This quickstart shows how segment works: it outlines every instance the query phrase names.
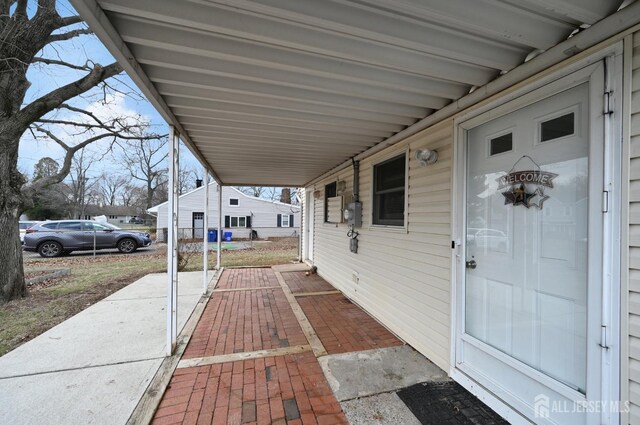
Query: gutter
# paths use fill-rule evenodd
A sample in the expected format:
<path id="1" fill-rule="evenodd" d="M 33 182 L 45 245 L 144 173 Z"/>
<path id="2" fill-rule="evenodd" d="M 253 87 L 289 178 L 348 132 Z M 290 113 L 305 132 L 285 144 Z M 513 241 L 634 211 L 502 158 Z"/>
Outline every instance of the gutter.
<path id="1" fill-rule="evenodd" d="M 605 41 L 611 44 L 640 29 L 639 19 L 640 15 L 640 0 L 635 2 L 596 23 L 512 70 L 428 116 L 370 148 L 306 183 L 303 187 L 307 187 L 327 178 L 334 174 L 351 166 L 352 162 L 365 159 L 416 134 L 421 131 L 457 114 L 515 85 L 544 71 L 557 64 Z"/>

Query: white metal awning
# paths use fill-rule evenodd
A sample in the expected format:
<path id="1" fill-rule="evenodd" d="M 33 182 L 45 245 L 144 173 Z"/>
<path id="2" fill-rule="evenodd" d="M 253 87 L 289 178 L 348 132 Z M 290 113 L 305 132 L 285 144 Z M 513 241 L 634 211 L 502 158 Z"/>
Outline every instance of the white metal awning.
<path id="1" fill-rule="evenodd" d="M 299 186 L 390 137 L 490 81 L 523 63 L 532 50 L 546 50 L 567 38 L 577 28 L 593 24 L 618 10 L 621 0 L 226 0 L 71 0 L 73 4 L 170 124 L 174 124 L 194 151 L 209 164 L 222 184 Z"/>

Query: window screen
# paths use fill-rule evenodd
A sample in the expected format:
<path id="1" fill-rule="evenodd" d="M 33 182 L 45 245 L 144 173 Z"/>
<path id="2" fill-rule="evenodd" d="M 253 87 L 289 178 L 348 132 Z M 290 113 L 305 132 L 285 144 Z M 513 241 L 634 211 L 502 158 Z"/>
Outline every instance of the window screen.
<path id="1" fill-rule="evenodd" d="M 381 163 L 374 166 L 374 186 L 373 209 L 373 224 L 381 225 L 400 226 L 404 226 L 405 194 L 405 183 L 406 163 L 405 154 Z"/>

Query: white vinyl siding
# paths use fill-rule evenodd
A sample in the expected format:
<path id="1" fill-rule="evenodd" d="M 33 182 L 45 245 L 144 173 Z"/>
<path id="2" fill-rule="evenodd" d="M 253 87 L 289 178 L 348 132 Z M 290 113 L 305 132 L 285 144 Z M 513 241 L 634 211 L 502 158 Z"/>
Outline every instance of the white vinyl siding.
<path id="1" fill-rule="evenodd" d="M 251 228 L 257 232 L 259 238 L 276 237 L 286 237 L 299 235 L 300 207 L 259 199 L 245 195 L 232 187 L 223 187 L 222 224 L 225 229 L 232 231 L 234 238 L 249 238 L 251 229 L 246 228 L 246 216 L 252 216 Z M 180 229 L 189 229 L 193 227 L 192 212 L 202 212 L 204 203 L 203 194 L 204 186 L 181 196 L 179 200 L 179 209 L 178 220 Z M 209 228 L 216 228 L 218 224 L 218 216 L 217 212 L 218 198 L 217 184 L 211 183 L 209 187 Z M 167 203 L 158 206 L 158 216 L 157 220 L 158 240 L 163 241 L 163 229 L 167 227 Z M 294 215 L 294 227 L 278 227 L 276 221 L 277 214 Z M 242 217 L 237 227 L 225 228 L 225 216 Z M 239 206 L 229 206 L 230 198 L 239 199 Z"/>
<path id="2" fill-rule="evenodd" d="M 350 253 L 346 224 L 324 223 L 324 202 L 315 202 L 314 221 L 314 262 L 320 275 L 364 308 L 391 330 L 445 370 L 449 370 L 450 330 L 451 230 L 450 224 L 453 129 L 452 121 L 448 120 L 423 132 L 360 163 L 360 199 L 363 204 L 363 226 L 359 230 L 359 249 L 357 254 Z M 384 160 L 404 153 L 408 154 L 407 219 L 407 230 L 371 227 L 373 165 Z M 343 195 L 346 204 L 352 199 L 352 170 L 344 170 L 305 190 L 324 189 L 325 185 L 336 180 L 346 181 L 347 186 Z M 420 166 L 414 155 L 415 149 L 438 149 L 439 162 L 426 168 Z M 358 284 L 352 277 L 353 271 L 358 273 Z"/>
<path id="3" fill-rule="evenodd" d="M 630 141 L 629 202 L 629 257 L 628 261 L 629 267 L 629 315 L 628 319 L 629 329 L 629 358 L 628 362 L 629 384 L 629 400 L 631 404 L 629 415 L 629 423 L 634 424 L 640 423 L 640 33 L 635 33 L 633 40 L 632 81 Z M 622 367 L 626 366 L 623 362 Z"/>

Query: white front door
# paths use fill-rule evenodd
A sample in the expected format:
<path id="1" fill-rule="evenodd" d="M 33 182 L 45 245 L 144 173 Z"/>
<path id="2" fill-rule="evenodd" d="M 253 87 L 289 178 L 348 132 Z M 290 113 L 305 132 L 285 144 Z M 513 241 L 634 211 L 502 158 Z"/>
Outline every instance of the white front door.
<path id="1" fill-rule="evenodd" d="M 201 239 L 205 236 L 204 223 L 204 213 L 198 212 L 192 212 L 193 234 L 193 239 Z"/>
<path id="2" fill-rule="evenodd" d="M 604 131 L 602 108 L 603 66 L 596 65 L 576 76 L 568 77 L 560 89 L 526 102 L 503 106 L 502 113 L 485 114 L 467 127 L 464 149 L 466 160 L 463 257 L 459 267 L 462 284 L 458 300 L 460 311 L 456 345 L 455 367 L 524 417 L 536 423 L 561 424 L 601 424 L 606 422 L 599 412 L 587 412 L 584 403 L 602 400 L 602 336 Z"/>

